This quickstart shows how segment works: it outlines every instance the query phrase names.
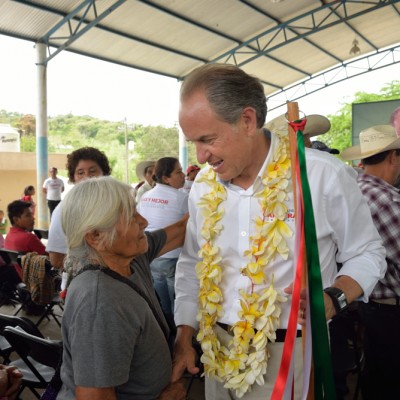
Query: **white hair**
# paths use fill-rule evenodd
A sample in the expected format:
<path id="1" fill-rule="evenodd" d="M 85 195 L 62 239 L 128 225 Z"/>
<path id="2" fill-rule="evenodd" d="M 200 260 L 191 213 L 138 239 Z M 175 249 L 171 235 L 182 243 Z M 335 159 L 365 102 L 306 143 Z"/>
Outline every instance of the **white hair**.
<path id="1" fill-rule="evenodd" d="M 133 194 L 133 187 L 120 182 L 109 176 L 91 178 L 78 183 L 69 191 L 62 202 L 62 226 L 67 238 L 68 250 L 66 265 L 72 268 L 74 274 L 84 265 L 90 263 L 102 263 L 101 258 L 97 251 L 89 246 L 85 239 L 85 235 L 91 232 L 96 231 L 103 233 L 103 243 L 110 246 L 115 239 L 117 223 L 121 220 L 126 230 L 136 210 L 136 206 Z"/>

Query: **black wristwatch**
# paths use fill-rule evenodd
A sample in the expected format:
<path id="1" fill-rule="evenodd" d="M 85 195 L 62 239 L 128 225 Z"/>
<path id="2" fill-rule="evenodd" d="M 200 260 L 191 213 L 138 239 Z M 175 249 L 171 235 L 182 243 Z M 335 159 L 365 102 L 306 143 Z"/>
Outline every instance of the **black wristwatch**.
<path id="1" fill-rule="evenodd" d="M 324 292 L 331 298 L 336 311 L 336 314 L 338 314 L 345 309 L 348 305 L 348 303 L 345 295 L 343 291 L 342 290 L 335 287 L 329 287 L 324 289 Z"/>

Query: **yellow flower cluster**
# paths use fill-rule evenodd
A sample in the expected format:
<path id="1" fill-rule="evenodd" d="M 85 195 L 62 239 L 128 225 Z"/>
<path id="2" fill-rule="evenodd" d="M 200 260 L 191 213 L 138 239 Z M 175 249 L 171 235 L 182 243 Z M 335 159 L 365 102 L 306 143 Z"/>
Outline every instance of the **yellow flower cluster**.
<path id="1" fill-rule="evenodd" d="M 273 276 L 267 276 L 268 266 L 278 254 L 284 259 L 287 259 L 289 251 L 286 239 L 292 235 L 292 230 L 286 225 L 288 190 L 290 182 L 290 168 L 289 141 L 286 132 L 278 136 L 279 142 L 271 162 L 267 166 L 262 178 L 263 188 L 258 194 L 260 206 L 260 214 L 255 220 L 254 234 L 250 238 L 250 247 L 244 254 L 250 260 L 240 272 L 251 280 L 251 293 L 240 292 L 241 309 L 238 313 L 238 321 L 232 326 L 233 336 L 228 346 L 223 346 L 214 331 L 214 325 L 225 314 L 222 307 L 223 295 L 218 285 L 222 279 L 223 260 L 215 241 L 223 228 L 221 221 L 224 214 L 223 203 L 226 199 L 226 188 L 217 181 L 215 172 L 211 168 L 198 180 L 209 185 L 212 189 L 201 198 L 198 204 L 204 218 L 204 223 L 201 229 L 201 236 L 205 241 L 199 252 L 199 256 L 202 260 L 196 266 L 196 272 L 200 282 L 199 296 L 199 312 L 197 316 L 199 327 L 197 338 L 201 345 L 203 353 L 201 360 L 204 365 L 206 374 L 224 383 L 225 387 L 236 391 L 236 395 L 240 398 L 255 384 L 263 385 L 269 356 L 267 345 L 268 341 L 275 341 L 281 310 L 280 303 L 287 299 L 276 291 L 273 284 Z M 262 284 L 268 286 L 263 289 L 255 287 Z"/>

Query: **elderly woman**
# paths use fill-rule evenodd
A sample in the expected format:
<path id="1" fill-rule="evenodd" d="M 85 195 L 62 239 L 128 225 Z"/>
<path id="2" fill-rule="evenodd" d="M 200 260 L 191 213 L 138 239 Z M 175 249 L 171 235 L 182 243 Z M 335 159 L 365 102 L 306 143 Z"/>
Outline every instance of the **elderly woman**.
<path id="1" fill-rule="evenodd" d="M 68 154 L 66 168 L 68 172 L 69 182 L 74 184 L 88 178 L 110 175 L 112 171 L 107 157 L 104 153 L 96 148 L 90 147 L 82 147 Z M 67 252 L 67 245 L 65 235 L 61 225 L 61 219 L 62 201 L 53 211 L 46 250 L 49 253 L 51 265 L 56 268 L 62 269 L 65 256 Z"/>
<path id="2" fill-rule="evenodd" d="M 164 229 L 149 233 L 144 231 L 148 223 L 136 210 L 132 187 L 117 181 L 110 177 L 101 177 L 83 181 L 75 186 L 65 197 L 62 212 L 62 225 L 68 241 L 67 263 L 72 280 L 68 288 L 62 327 L 64 350 L 61 370 L 62 388 L 56 399 L 60 400 L 75 399 L 80 400 L 185 399 L 184 387 L 179 383 L 169 384 L 171 372 L 171 359 L 166 336 L 168 328 L 152 286 L 149 264 L 155 258 L 183 244 L 187 217 L 182 218 L 179 222 Z"/>

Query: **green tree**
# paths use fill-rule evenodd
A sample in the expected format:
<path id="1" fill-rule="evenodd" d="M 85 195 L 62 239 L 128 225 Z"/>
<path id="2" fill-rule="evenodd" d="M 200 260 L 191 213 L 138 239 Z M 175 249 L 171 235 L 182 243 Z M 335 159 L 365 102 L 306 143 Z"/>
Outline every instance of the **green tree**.
<path id="1" fill-rule="evenodd" d="M 352 133 L 352 104 L 357 103 L 373 102 L 400 99 L 400 81 L 396 80 L 387 84 L 381 89 L 379 93 L 356 92 L 354 96 L 354 100 L 349 103 L 344 103 L 341 109 L 336 114 L 327 116 L 331 122 L 331 128 L 329 132 L 323 135 L 324 136 L 320 139 L 330 147 L 338 149 L 340 151 L 352 145 L 351 139 Z"/>

